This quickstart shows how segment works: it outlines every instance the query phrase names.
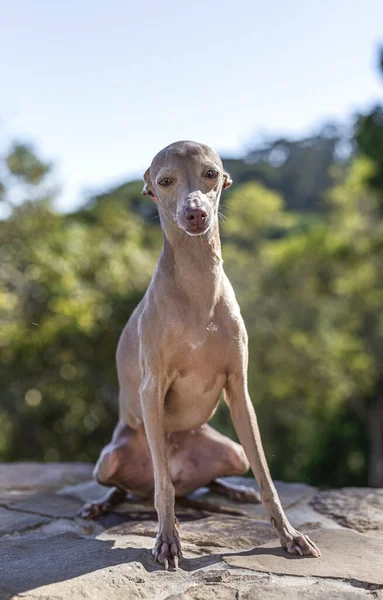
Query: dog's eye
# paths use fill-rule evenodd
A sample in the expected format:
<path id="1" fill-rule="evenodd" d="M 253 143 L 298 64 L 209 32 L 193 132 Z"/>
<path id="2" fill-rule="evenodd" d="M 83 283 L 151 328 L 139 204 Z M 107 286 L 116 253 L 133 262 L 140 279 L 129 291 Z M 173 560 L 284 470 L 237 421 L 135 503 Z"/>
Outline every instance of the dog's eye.
<path id="1" fill-rule="evenodd" d="M 160 181 L 159 180 L 159 185 L 164 186 L 162 187 L 166 187 L 170 185 L 171 185 L 172 182 L 170 178 L 165 178 Z"/>
<path id="2" fill-rule="evenodd" d="M 212 179 L 216 179 L 218 176 L 218 172 L 215 170 L 211 169 L 209 170 L 208 170 L 205 176 L 207 178 Z"/>

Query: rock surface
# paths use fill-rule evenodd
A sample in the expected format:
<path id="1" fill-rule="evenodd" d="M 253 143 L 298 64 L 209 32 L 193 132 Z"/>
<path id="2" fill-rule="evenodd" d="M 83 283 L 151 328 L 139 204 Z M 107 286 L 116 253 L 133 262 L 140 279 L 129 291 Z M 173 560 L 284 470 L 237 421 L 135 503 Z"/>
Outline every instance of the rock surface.
<path id="1" fill-rule="evenodd" d="M 284 507 L 293 525 L 309 533 L 322 549 L 322 559 L 298 558 L 282 551 L 262 505 L 237 504 L 203 489 L 193 495 L 194 502 L 201 500 L 242 511 L 241 515 L 219 514 L 182 505 L 176 509 L 185 558 L 179 570 L 166 572 L 154 562 L 150 552 L 157 527 L 155 510 L 149 502 L 128 501 L 98 521 L 85 521 L 75 515 L 83 502 L 100 497 L 106 490 L 91 480 L 92 466 L 84 464 L 55 464 L 43 465 L 20 463 L 14 465 L 0 465 L 0 600 L 22 599 L 90 599 L 223 600 L 319 599 L 324 598 L 358 600 L 362 598 L 383 599 L 383 490 L 352 488 L 322 492 L 303 484 L 276 483 Z M 241 484 L 257 486 L 254 481 L 240 479 Z"/>
<path id="2" fill-rule="evenodd" d="M 273 541 L 248 551 L 223 557 L 225 561 L 234 566 L 246 568 L 258 571 L 271 572 L 282 575 L 311 576 L 349 579 L 383 586 L 383 538 L 366 537 L 357 532 L 344 530 L 338 531 L 322 529 L 315 532 L 315 541 L 321 549 L 322 555 L 321 560 L 307 559 L 302 560 L 298 557 L 287 557 L 281 548 Z"/>
<path id="3" fill-rule="evenodd" d="M 347 489 L 333 490 L 321 492 L 314 496 L 311 503 L 314 509 L 332 518 L 342 525 L 365 533 L 374 532 L 383 534 L 383 489 L 355 488 L 345 488 Z"/>

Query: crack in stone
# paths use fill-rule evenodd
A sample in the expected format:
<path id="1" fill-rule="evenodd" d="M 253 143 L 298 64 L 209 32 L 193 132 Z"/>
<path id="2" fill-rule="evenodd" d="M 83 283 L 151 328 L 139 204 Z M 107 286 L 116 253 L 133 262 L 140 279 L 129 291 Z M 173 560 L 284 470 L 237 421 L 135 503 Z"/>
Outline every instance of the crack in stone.
<path id="1" fill-rule="evenodd" d="M 327 581 L 331 581 L 342 582 L 348 584 L 354 588 L 362 589 L 370 591 L 376 591 L 383 590 L 383 585 L 370 583 L 365 581 L 340 577 L 333 576 L 319 575 L 304 575 L 283 573 L 283 574 L 271 572 L 272 576 L 283 580 L 287 578 L 292 579 L 296 578 L 303 579 L 314 579 Z M 253 569 L 255 568 L 247 569 L 245 566 L 240 568 L 248 571 L 252 571 L 259 575 L 263 575 L 266 573 L 264 571 Z"/>
<path id="2" fill-rule="evenodd" d="M 51 515 L 44 514 L 40 514 L 40 513 L 34 511 L 21 509 L 7 505 L 0 504 L 0 507 L 10 512 L 22 513 L 35 515 L 44 517 L 48 517 L 52 518 Z"/>
<path id="3" fill-rule="evenodd" d="M 57 518 L 51 514 L 35 511 L 28 509 L 14 507 L 7 505 L 0 504 L 1 507 L 11 512 L 27 514 L 39 516 L 51 519 L 51 520 Z M 74 516 L 73 519 L 69 517 L 63 517 L 61 518 L 65 518 L 69 520 L 74 520 Z"/>

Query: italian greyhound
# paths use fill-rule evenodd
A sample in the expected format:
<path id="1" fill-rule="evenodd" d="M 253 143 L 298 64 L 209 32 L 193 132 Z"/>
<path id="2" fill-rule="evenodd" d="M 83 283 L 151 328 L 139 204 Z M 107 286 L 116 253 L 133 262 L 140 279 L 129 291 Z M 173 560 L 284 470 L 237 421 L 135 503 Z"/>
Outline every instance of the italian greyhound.
<path id="1" fill-rule="evenodd" d="M 169 565 L 177 567 L 182 556 L 175 514 L 175 496 L 184 496 L 204 485 L 242 501 L 263 501 L 283 547 L 291 554 L 319 557 L 320 551 L 310 538 L 296 530 L 288 521 L 271 478 L 263 448 L 255 412 L 247 387 L 248 349 L 247 333 L 233 289 L 223 269 L 219 231 L 218 209 L 221 192 L 232 184 L 229 174 L 224 171 L 220 157 L 208 146 L 190 141 L 181 141 L 169 145 L 158 153 L 145 173 L 143 193 L 151 195 L 157 203 L 163 234 L 163 249 L 147 292 L 131 316 L 120 338 L 116 355 L 119 384 L 119 420 L 110 444 L 103 449 L 93 473 L 98 482 L 112 488 L 102 500 L 84 505 L 82 516 L 92 518 L 106 512 L 125 498 L 128 492 L 144 496 L 152 495 L 158 516 L 158 531 L 153 552 L 154 558 L 168 570 Z M 222 393 L 229 408 L 232 421 L 241 445 L 220 434 L 207 424 L 217 407 Z M 229 484 L 222 477 L 246 473 L 250 465 L 258 483 L 260 494 L 251 488 Z"/>

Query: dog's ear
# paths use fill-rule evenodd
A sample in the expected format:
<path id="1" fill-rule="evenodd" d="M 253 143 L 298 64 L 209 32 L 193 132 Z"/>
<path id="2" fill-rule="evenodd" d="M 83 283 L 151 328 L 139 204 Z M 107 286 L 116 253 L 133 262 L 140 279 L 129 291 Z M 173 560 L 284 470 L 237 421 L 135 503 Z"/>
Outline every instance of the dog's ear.
<path id="1" fill-rule="evenodd" d="M 144 182 L 144 186 L 142 190 L 142 194 L 145 195 L 149 195 L 153 197 L 155 200 L 155 197 L 152 188 L 152 183 L 150 177 L 150 166 L 145 172 L 143 178 Z"/>
<path id="2" fill-rule="evenodd" d="M 223 177 L 223 184 L 222 189 L 224 189 L 229 188 L 232 184 L 233 182 L 230 175 L 225 171 L 224 170 Z"/>

